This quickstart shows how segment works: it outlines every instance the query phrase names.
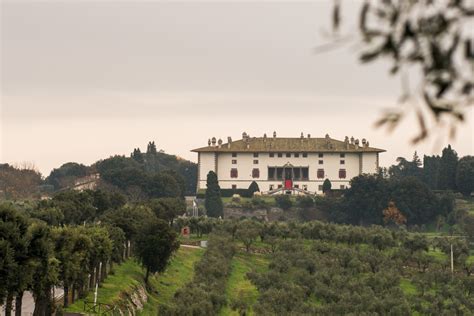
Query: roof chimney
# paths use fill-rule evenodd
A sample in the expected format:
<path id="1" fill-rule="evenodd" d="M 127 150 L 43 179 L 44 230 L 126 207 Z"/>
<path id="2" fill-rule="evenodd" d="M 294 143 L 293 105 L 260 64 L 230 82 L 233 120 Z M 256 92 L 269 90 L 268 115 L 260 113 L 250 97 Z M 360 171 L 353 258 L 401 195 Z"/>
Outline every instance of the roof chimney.
<path id="1" fill-rule="evenodd" d="M 211 139 L 208 139 L 208 146 L 211 146 Z"/>
<path id="2" fill-rule="evenodd" d="M 219 139 L 218 142 L 218 147 L 221 148 L 223 143 L 222 139 Z"/>
<path id="3" fill-rule="evenodd" d="M 367 142 L 365 138 L 364 139 L 363 137 L 362 142 L 363 147 L 366 147 L 366 142 Z"/>
<path id="4" fill-rule="evenodd" d="M 302 140 L 304 137 L 304 135 L 302 131 L 300 137 Z"/>
<path id="5" fill-rule="evenodd" d="M 211 142 L 213 147 L 217 146 L 216 145 L 216 138 L 214 137 L 212 137 Z"/>
<path id="6" fill-rule="evenodd" d="M 277 134 L 275 130 L 273 133 L 273 138 L 276 138 Z"/>
<path id="7" fill-rule="evenodd" d="M 354 144 L 354 138 L 355 137 L 351 136 L 350 143 L 353 144 Z"/>
<path id="8" fill-rule="evenodd" d="M 311 134 L 307 134 L 307 138 L 311 138 Z"/>
<path id="9" fill-rule="evenodd" d="M 263 140 L 265 143 L 267 139 L 267 135 L 265 132 L 263 136 Z"/>

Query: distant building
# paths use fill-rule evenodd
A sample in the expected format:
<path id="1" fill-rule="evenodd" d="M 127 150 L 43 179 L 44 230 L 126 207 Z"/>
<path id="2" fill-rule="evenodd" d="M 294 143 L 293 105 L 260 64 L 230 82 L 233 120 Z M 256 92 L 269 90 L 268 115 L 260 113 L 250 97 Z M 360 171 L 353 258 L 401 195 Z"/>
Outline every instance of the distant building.
<path id="1" fill-rule="evenodd" d="M 344 141 L 334 140 L 327 135 L 323 138 L 313 138 L 309 135 L 295 138 L 280 138 L 274 132 L 272 137 L 251 137 L 244 132 L 241 139 L 234 141 L 229 137 L 227 143 L 214 137 L 208 141 L 208 146 L 191 150 L 198 153 L 198 189 L 205 189 L 207 174 L 211 171 L 216 172 L 221 188 L 230 189 L 248 188 L 252 181 L 256 181 L 264 194 L 303 194 L 308 193 L 321 195 L 323 182 L 326 178 L 331 181 L 333 189 L 343 189 L 349 186 L 350 179 L 363 173 L 372 174 L 377 172 L 379 165 L 379 154 L 386 150 L 370 147 L 368 141 L 363 138 L 361 142 L 357 139 L 346 137 Z"/>
<path id="2" fill-rule="evenodd" d="M 97 187 L 100 176 L 97 172 L 96 174 L 94 174 L 79 178 L 75 180 L 72 189 L 79 191 L 89 190 L 93 190 Z"/>

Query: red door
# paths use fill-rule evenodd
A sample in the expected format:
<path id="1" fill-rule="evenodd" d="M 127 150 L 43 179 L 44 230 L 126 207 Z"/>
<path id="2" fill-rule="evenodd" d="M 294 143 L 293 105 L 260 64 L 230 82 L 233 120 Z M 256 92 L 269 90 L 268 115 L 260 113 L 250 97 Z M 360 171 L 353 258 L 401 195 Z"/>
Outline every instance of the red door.
<path id="1" fill-rule="evenodd" d="M 285 189 L 292 189 L 293 185 L 293 181 L 291 180 L 285 180 Z"/>

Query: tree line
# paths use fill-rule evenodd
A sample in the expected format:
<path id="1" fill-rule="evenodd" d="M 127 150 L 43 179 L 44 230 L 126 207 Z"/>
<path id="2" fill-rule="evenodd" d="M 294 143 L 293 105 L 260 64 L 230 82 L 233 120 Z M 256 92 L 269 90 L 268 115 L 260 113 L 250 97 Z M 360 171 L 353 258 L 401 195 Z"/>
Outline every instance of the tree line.
<path id="1" fill-rule="evenodd" d="M 422 161 L 415 150 L 412 160 L 401 157 L 397 158 L 397 164 L 380 171 L 391 178 L 399 179 L 406 177 L 414 177 L 425 183 L 431 190 L 449 190 L 455 192 L 459 192 L 468 197 L 474 190 L 474 156 L 466 156 L 459 158 L 457 152 L 449 145 L 442 150 L 442 155 L 424 156 Z"/>
<path id="2" fill-rule="evenodd" d="M 52 315 L 56 307 L 51 293 L 54 287 L 62 287 L 64 291 L 63 305 L 65 308 L 79 298 L 84 298 L 88 292 L 96 283 L 100 284 L 112 269 L 114 265 L 132 257 L 139 261 L 145 269 L 144 283 L 147 284 L 150 275 L 164 270 L 171 256 L 178 248 L 177 233 L 172 227 L 174 218 L 185 211 L 185 205 L 182 197 L 170 197 L 148 200 L 137 203 L 125 203 L 125 198 L 119 194 L 101 191 L 88 191 L 83 192 L 71 191 L 60 192 L 50 200 L 0 204 L 0 303 L 5 304 L 7 315 L 11 315 L 13 301 L 15 305 L 15 315 L 21 315 L 22 296 L 25 291 L 31 291 L 35 302 L 34 315 Z"/>
<path id="3" fill-rule="evenodd" d="M 160 314 L 165 315 L 217 315 L 221 308 L 227 303 L 225 291 L 226 287 L 226 283 L 231 271 L 231 263 L 236 250 L 235 246 L 228 234 L 218 229 L 209 236 L 207 249 L 200 261 L 195 264 L 194 271 L 194 276 L 193 280 L 175 293 L 171 306 L 163 306 L 160 310 Z"/>
<path id="4" fill-rule="evenodd" d="M 155 142 L 148 142 L 147 151 L 142 153 L 139 148 L 135 148 L 129 157 L 118 155 L 100 160 L 89 166 L 74 162 L 68 162 L 55 169 L 44 179 L 39 171 L 31 164 L 13 166 L 6 164 L 0 164 L 0 198 L 9 199 L 39 198 L 41 196 L 48 195 L 74 187 L 78 180 L 83 180 L 88 176 L 99 174 L 101 178 L 97 182 L 99 188 L 109 191 L 113 190 L 126 195 L 131 199 L 137 201 L 141 199 L 176 195 L 176 191 L 181 196 L 195 194 L 196 190 L 197 164 L 167 153 L 157 149 Z M 162 183 L 169 183 L 165 187 Z"/>
<path id="5" fill-rule="evenodd" d="M 244 316 L 249 310 L 248 301 L 238 297 L 232 301 L 225 300 L 224 292 L 226 279 L 229 275 L 230 261 L 237 245 L 243 245 L 243 251 L 269 256 L 268 272 L 252 271 L 246 275 L 259 291 L 259 297 L 252 310 L 259 315 L 337 315 L 351 313 L 371 313 L 404 315 L 414 313 L 437 315 L 467 315 L 474 307 L 474 263 L 469 258 L 469 244 L 465 238 L 447 237 L 427 238 L 424 234 L 410 233 L 402 229 L 384 228 L 380 226 L 356 226 L 312 221 L 304 223 L 292 222 L 266 222 L 248 219 L 220 219 L 202 217 L 198 219 L 179 219 L 175 223 L 178 227 L 191 225 L 191 221 L 199 221 L 211 231 L 209 249 L 196 267 L 194 280 L 176 293 L 172 306 L 163 310 L 172 315 L 202 314 L 215 315 L 227 304 Z M 453 250 L 453 273 L 450 266 L 451 245 Z M 226 244 L 212 242 L 217 237 Z M 439 258 L 439 252 L 444 254 L 444 259 Z"/>

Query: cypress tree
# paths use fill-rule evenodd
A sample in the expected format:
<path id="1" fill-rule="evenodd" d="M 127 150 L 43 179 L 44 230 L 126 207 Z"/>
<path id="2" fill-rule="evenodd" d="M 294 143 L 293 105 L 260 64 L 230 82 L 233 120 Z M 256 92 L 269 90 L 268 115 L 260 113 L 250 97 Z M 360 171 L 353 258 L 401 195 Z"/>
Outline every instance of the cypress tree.
<path id="1" fill-rule="evenodd" d="M 474 156 L 466 156 L 461 158 L 459 162 L 457 167 L 456 182 L 458 190 L 466 197 L 470 196 L 471 192 L 474 192 Z"/>
<path id="2" fill-rule="evenodd" d="M 423 159 L 423 181 L 430 189 L 435 190 L 439 189 L 439 175 L 440 159 L 442 159 L 438 156 L 427 156 L 425 155 Z"/>
<path id="3" fill-rule="evenodd" d="M 449 144 L 448 147 L 443 149 L 442 156 L 440 161 L 439 178 L 439 189 L 444 190 L 456 190 L 456 173 L 458 160 L 458 156 L 456 152 L 452 149 Z"/>
<path id="4" fill-rule="evenodd" d="M 260 190 L 258 184 L 257 185 L 256 181 L 252 181 L 252 182 L 249 187 L 248 189 L 250 193 L 250 194 L 252 197 L 255 192 L 259 192 Z"/>
<path id="5" fill-rule="evenodd" d="M 223 204 L 221 198 L 220 187 L 218 183 L 218 179 L 216 173 L 212 171 L 210 171 L 207 176 L 207 187 L 205 197 L 205 205 L 208 217 L 223 217 Z"/>
<path id="6" fill-rule="evenodd" d="M 329 179 L 326 178 L 324 182 L 323 183 L 323 193 L 329 192 L 331 189 L 332 185 Z"/>

